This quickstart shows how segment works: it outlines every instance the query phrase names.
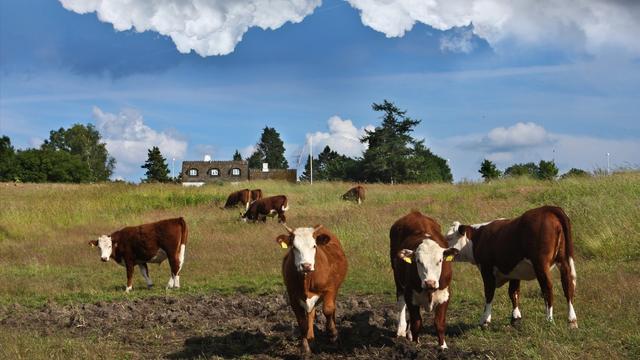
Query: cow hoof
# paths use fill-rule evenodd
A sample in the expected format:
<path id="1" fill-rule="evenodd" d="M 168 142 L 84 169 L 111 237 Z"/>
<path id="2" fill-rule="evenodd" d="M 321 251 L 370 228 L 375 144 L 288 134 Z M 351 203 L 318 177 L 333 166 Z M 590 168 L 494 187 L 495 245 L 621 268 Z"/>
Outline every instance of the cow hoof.
<path id="1" fill-rule="evenodd" d="M 577 320 L 572 320 L 574 321 L 570 321 L 568 324 L 569 329 L 577 329 L 578 327 L 578 325 Z"/>
<path id="2" fill-rule="evenodd" d="M 480 327 L 484 330 L 489 328 L 490 326 L 490 322 L 485 322 L 481 324 Z"/>
<path id="3" fill-rule="evenodd" d="M 149 289 L 152 289 L 154 286 L 152 283 L 151 285 L 147 285 L 148 290 Z"/>
<path id="4" fill-rule="evenodd" d="M 338 339 L 338 335 L 337 333 L 335 334 L 331 334 L 329 337 L 330 344 L 331 343 L 333 344 L 337 343 Z"/>
<path id="5" fill-rule="evenodd" d="M 522 318 L 513 318 L 512 316 L 511 321 L 511 326 L 517 327 L 520 326 Z"/>
<path id="6" fill-rule="evenodd" d="M 303 339 L 302 342 L 302 351 L 305 356 L 307 356 L 311 354 L 311 350 L 309 345 L 309 341 L 307 339 Z"/>

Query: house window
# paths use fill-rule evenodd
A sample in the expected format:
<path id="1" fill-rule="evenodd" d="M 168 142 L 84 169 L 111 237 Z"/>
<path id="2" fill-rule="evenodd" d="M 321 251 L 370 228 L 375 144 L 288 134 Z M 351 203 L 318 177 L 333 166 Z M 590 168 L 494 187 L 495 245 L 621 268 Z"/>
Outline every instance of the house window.
<path id="1" fill-rule="evenodd" d="M 188 175 L 191 176 L 197 176 L 198 174 L 198 170 L 196 169 L 192 169 L 188 170 Z"/>
<path id="2" fill-rule="evenodd" d="M 241 174 L 241 170 L 238 168 L 235 168 L 231 169 L 231 175 L 234 176 L 240 176 Z"/>
<path id="3" fill-rule="evenodd" d="M 219 169 L 215 168 L 213 168 L 209 170 L 209 175 L 213 177 L 215 177 L 220 176 L 220 172 Z"/>

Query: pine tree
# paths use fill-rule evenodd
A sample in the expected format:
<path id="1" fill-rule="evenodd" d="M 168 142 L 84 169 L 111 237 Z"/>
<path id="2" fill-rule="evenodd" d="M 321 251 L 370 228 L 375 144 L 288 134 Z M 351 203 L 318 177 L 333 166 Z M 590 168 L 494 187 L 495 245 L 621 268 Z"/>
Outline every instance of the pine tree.
<path id="1" fill-rule="evenodd" d="M 165 159 L 162 155 L 158 147 L 154 146 L 153 148 L 148 150 L 148 158 L 145 163 L 145 164 L 140 167 L 147 169 L 145 174 L 147 178 L 142 180 L 145 182 L 170 182 L 171 178 L 168 176 L 169 172 L 168 166 Z"/>
<path id="2" fill-rule="evenodd" d="M 288 163 L 284 155 L 285 151 L 284 142 L 280 139 L 280 135 L 274 128 L 266 127 L 263 130 L 260 140 L 256 147 L 256 149 L 249 159 L 249 167 L 254 168 L 261 168 L 263 162 L 268 163 L 270 168 L 277 169 L 288 169 Z"/>
<path id="3" fill-rule="evenodd" d="M 554 161 L 548 161 L 540 160 L 538 165 L 537 178 L 543 180 L 554 180 L 558 174 L 559 171 Z"/>
<path id="4" fill-rule="evenodd" d="M 241 161 L 243 160 L 242 156 L 236 148 L 235 154 L 234 152 L 233 157 L 233 161 Z"/>
<path id="5" fill-rule="evenodd" d="M 502 175 L 501 172 L 496 166 L 493 162 L 487 159 L 484 159 L 479 170 L 478 171 L 484 179 L 486 183 L 487 182 L 491 180 L 499 178 Z"/>

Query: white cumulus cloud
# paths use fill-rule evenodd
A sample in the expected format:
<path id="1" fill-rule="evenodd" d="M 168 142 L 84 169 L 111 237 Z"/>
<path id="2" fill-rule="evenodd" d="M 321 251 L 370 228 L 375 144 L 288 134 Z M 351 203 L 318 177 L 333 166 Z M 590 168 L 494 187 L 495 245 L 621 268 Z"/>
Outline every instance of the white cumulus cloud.
<path id="1" fill-rule="evenodd" d="M 507 127 L 498 127 L 491 130 L 480 140 L 480 145 L 493 152 L 505 151 L 522 148 L 542 145 L 551 141 L 548 133 L 543 127 L 532 122 L 523 123 L 519 122 L 514 125 Z"/>
<path id="2" fill-rule="evenodd" d="M 339 153 L 352 157 L 361 156 L 363 151 L 367 149 L 367 145 L 360 142 L 360 138 L 365 135 L 365 130 L 374 130 L 374 125 L 368 125 L 364 127 L 357 128 L 350 119 L 343 119 L 336 115 L 328 119 L 327 123 L 329 131 L 325 132 L 318 131 L 318 132 L 307 134 L 307 143 L 311 138 L 315 155 L 327 145 L 333 150 Z"/>
<path id="3" fill-rule="evenodd" d="M 157 131 L 145 124 L 142 115 L 134 109 L 125 109 L 117 114 L 105 112 L 94 106 L 93 113 L 97 128 L 101 134 L 109 152 L 117 161 L 114 175 L 127 177 L 141 172 L 140 166 L 146 161 L 148 149 L 157 145 L 171 167 L 171 158 L 183 159 L 187 149 L 187 142 L 175 135 L 164 131 Z"/>
<path id="4" fill-rule="evenodd" d="M 101 21 L 111 23 L 116 30 L 121 31 L 133 29 L 139 32 L 154 31 L 171 38 L 180 53 L 188 53 L 193 50 L 201 56 L 224 55 L 231 53 L 250 27 L 275 30 L 288 22 L 297 23 L 313 12 L 315 8 L 321 4 L 321 0 L 134 0 L 59 0 L 66 9 L 82 14 L 95 12 Z"/>
<path id="5" fill-rule="evenodd" d="M 417 23 L 422 23 L 442 31 L 457 27 L 472 26 L 474 34 L 486 40 L 494 47 L 498 47 L 504 42 L 515 40 L 519 43 L 530 44 L 540 44 L 555 43 L 561 46 L 595 52 L 608 49 L 612 46 L 625 49 L 635 54 L 640 54 L 640 43 L 636 35 L 640 33 L 640 2 L 632 0 L 570 0 L 566 1 L 548 0 L 429 0 L 347 0 L 352 6 L 360 11 L 363 24 L 383 33 L 388 37 L 402 36 Z"/>

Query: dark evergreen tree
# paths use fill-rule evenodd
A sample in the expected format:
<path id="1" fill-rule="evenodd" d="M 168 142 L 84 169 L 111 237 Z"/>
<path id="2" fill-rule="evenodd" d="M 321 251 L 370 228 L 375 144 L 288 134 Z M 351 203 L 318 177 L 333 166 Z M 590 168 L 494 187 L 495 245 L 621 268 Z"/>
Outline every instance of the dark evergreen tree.
<path id="1" fill-rule="evenodd" d="M 559 170 L 556 165 L 554 161 L 548 161 L 540 160 L 538 165 L 537 178 L 543 180 L 554 180 L 558 174 Z"/>
<path id="2" fill-rule="evenodd" d="M 538 174 L 538 167 L 534 162 L 524 163 L 525 164 L 519 163 L 515 164 L 505 169 L 504 174 L 506 176 L 528 176 L 534 178 L 536 178 Z"/>
<path id="3" fill-rule="evenodd" d="M 49 139 L 45 141 L 41 148 L 50 151 L 65 151 L 73 155 L 79 156 L 81 160 L 87 164 L 90 172 L 90 181 L 108 181 L 113 172 L 115 165 L 115 159 L 109 155 L 106 148 L 106 144 L 101 142 L 101 135 L 92 124 L 84 125 L 80 124 L 76 124 L 68 129 L 61 128 L 57 131 L 51 130 Z"/>
<path id="4" fill-rule="evenodd" d="M 280 137 L 280 135 L 274 128 L 264 127 L 260 140 L 256 146 L 256 149 L 249 159 L 249 166 L 252 168 L 261 168 L 264 162 L 268 163 L 270 168 L 277 169 L 288 169 L 288 163 L 284 155 L 285 151 L 284 144 Z"/>
<path id="5" fill-rule="evenodd" d="M 582 177 L 589 177 L 590 175 L 587 171 L 577 168 L 571 168 L 571 169 L 561 176 L 561 178 Z"/>
<path id="6" fill-rule="evenodd" d="M 154 146 L 153 148 L 148 150 L 148 158 L 145 163 L 145 164 L 140 167 L 147 169 L 146 174 L 145 172 L 146 178 L 142 180 L 145 182 L 170 182 L 169 171 L 168 166 L 165 159 L 162 155 L 158 147 Z"/>
<path id="7" fill-rule="evenodd" d="M 242 156 L 239 152 L 237 149 L 233 155 L 233 161 L 241 161 L 243 160 Z"/>
<path id="8" fill-rule="evenodd" d="M 500 170 L 496 167 L 495 163 L 487 159 L 484 159 L 479 170 L 478 171 L 486 182 L 499 178 L 502 174 Z"/>
<path id="9" fill-rule="evenodd" d="M 12 181 L 16 180 L 16 176 L 15 151 L 8 136 L 2 136 L 0 139 L 0 181 Z"/>

